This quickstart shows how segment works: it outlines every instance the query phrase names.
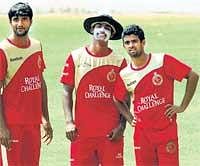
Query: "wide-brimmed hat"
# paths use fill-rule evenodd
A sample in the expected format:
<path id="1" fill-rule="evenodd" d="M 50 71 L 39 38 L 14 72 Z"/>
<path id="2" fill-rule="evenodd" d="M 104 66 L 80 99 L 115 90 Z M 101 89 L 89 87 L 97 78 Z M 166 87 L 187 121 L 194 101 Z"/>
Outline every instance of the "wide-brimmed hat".
<path id="1" fill-rule="evenodd" d="M 116 40 L 121 39 L 121 36 L 123 29 L 122 25 L 111 17 L 110 15 L 98 15 L 100 16 L 90 17 L 84 20 L 84 28 L 88 33 L 93 34 L 92 28 L 93 28 L 96 23 L 107 23 L 111 26 L 112 30 L 110 40 Z"/>

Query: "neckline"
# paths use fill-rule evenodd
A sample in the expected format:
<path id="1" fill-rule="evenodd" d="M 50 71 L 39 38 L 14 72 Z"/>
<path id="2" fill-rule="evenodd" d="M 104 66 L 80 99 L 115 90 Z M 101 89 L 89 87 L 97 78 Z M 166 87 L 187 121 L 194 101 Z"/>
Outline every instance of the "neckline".
<path id="1" fill-rule="evenodd" d="M 111 54 L 112 53 L 112 49 L 110 49 L 110 50 L 107 54 L 103 55 L 101 53 L 95 54 L 90 51 L 87 46 L 85 46 L 85 50 L 86 50 L 88 54 L 94 57 L 105 57 Z"/>
<path id="2" fill-rule="evenodd" d="M 134 67 L 132 63 L 129 65 L 131 65 L 131 69 L 136 71 L 144 69 L 150 62 L 152 56 L 150 52 L 149 57 L 147 61 L 143 66 L 139 67 L 138 68 Z"/>
<path id="3" fill-rule="evenodd" d="M 11 44 L 18 48 L 23 49 L 25 49 L 30 47 L 31 43 L 30 39 L 28 39 L 28 45 L 23 47 L 20 47 L 13 42 L 8 38 L 7 37 L 7 41 Z"/>

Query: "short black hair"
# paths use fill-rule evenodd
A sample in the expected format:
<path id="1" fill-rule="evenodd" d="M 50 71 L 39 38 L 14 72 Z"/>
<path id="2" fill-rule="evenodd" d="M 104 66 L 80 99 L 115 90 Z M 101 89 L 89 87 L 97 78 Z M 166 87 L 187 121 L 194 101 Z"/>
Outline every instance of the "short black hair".
<path id="1" fill-rule="evenodd" d="M 122 38 L 123 40 L 126 35 L 131 35 L 132 34 L 136 36 L 138 36 L 138 37 L 140 40 L 141 41 L 145 39 L 144 31 L 143 30 L 140 26 L 134 24 L 130 25 L 129 25 L 124 28 L 122 34 Z"/>
<path id="2" fill-rule="evenodd" d="M 21 16 L 27 16 L 31 19 L 29 20 L 32 20 L 33 14 L 32 8 L 30 7 L 28 3 L 19 2 L 15 4 L 10 8 L 10 9 L 8 13 L 9 20 L 11 21 L 11 20 L 13 16 L 18 16 L 16 17 Z"/>

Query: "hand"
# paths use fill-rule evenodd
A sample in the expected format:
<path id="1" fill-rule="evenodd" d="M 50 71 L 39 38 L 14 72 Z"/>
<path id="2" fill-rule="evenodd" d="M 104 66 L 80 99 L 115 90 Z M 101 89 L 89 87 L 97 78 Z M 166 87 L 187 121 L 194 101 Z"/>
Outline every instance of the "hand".
<path id="1" fill-rule="evenodd" d="M 185 109 L 183 107 L 169 104 L 168 103 L 165 107 L 166 109 L 165 113 L 166 117 L 171 118 L 177 113 L 185 112 L 184 111 Z"/>
<path id="2" fill-rule="evenodd" d="M 53 130 L 51 126 L 50 122 L 47 122 L 42 124 L 44 132 L 44 136 L 43 134 L 42 139 L 44 139 L 44 141 L 42 141 L 48 145 L 50 144 L 53 138 Z"/>
<path id="3" fill-rule="evenodd" d="M 5 127 L 3 128 L 1 128 L 0 131 L 0 144 L 4 145 L 8 151 L 10 149 L 11 141 L 10 131 Z"/>
<path id="4" fill-rule="evenodd" d="M 136 125 L 137 119 L 134 115 L 133 118 L 131 122 L 129 122 L 132 127 L 135 127 Z"/>
<path id="5" fill-rule="evenodd" d="M 71 142 L 74 141 L 77 135 L 77 131 L 73 122 L 67 122 L 66 127 L 66 138 L 70 140 Z"/>
<path id="6" fill-rule="evenodd" d="M 124 132 L 125 128 L 123 127 L 121 126 L 123 125 L 119 125 L 118 127 L 113 129 L 107 136 L 110 141 L 114 141 L 121 138 L 122 137 L 123 137 Z"/>

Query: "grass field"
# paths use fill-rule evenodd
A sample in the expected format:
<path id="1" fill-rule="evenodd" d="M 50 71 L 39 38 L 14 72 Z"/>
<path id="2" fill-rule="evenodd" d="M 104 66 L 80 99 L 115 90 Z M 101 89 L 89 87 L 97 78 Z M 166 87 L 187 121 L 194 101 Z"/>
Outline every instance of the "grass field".
<path id="1" fill-rule="evenodd" d="M 54 132 L 54 138 L 50 146 L 42 145 L 41 162 L 41 166 L 60 166 L 69 165 L 69 143 L 65 137 L 65 126 L 61 100 L 62 87 L 59 82 L 60 74 L 66 57 L 69 52 L 74 49 L 84 45 L 90 43 L 90 36 L 83 30 L 82 23 L 86 16 L 58 15 L 41 15 L 34 18 L 32 27 L 30 32 L 32 36 L 40 40 L 43 44 L 43 48 L 45 56 L 47 68 L 45 74 L 46 81 L 48 86 L 49 106 L 50 116 Z M 133 24 L 133 23 L 141 25 L 144 29 L 146 34 L 146 50 L 149 52 L 163 52 L 170 53 L 180 59 L 192 66 L 196 72 L 200 73 L 200 16 L 176 15 L 135 15 L 133 16 L 117 16 L 118 20 L 124 25 Z M 190 166 L 199 165 L 200 160 L 199 156 L 200 152 L 200 121 L 199 123 L 200 115 L 200 89 L 198 85 L 197 91 L 191 103 L 186 112 L 178 116 L 179 129 L 180 159 L 180 166 Z M 134 166 L 134 159 L 132 141 L 132 129 L 128 126 L 125 133 L 125 166 Z M 0 16 L 0 41 L 10 33 L 7 16 Z M 186 82 L 184 80 L 182 84 L 176 84 L 175 103 L 179 104 L 183 95 Z M 111 47 L 119 52 L 119 55 L 127 57 L 125 52 L 121 45 L 121 41 L 110 42 Z"/>

